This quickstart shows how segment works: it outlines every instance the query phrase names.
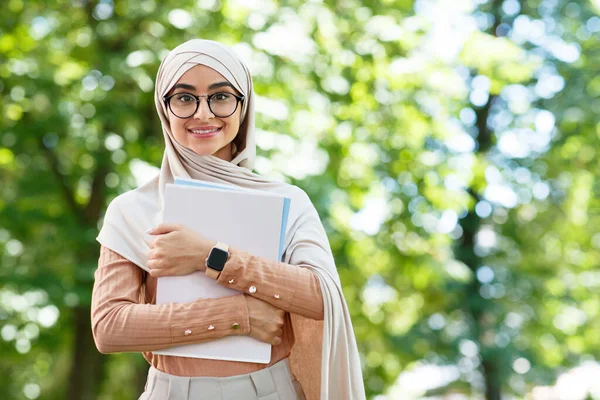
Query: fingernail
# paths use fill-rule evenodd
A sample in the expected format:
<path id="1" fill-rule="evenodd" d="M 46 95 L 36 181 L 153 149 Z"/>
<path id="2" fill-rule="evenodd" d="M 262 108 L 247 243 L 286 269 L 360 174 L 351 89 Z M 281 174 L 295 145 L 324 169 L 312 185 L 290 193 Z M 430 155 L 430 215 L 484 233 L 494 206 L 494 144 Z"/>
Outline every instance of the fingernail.
<path id="1" fill-rule="evenodd" d="M 275 338 L 274 341 L 274 345 L 279 345 L 281 341 L 281 339 L 279 338 Z"/>
<path id="2" fill-rule="evenodd" d="M 145 231 L 146 233 L 150 233 L 154 228 L 150 228 Z"/>

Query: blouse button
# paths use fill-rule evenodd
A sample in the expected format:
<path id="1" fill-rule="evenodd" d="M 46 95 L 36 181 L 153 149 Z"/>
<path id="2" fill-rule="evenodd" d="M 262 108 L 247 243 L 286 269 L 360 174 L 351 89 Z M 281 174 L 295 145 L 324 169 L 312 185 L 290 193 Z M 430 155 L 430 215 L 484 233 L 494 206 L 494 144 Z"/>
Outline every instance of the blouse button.
<path id="1" fill-rule="evenodd" d="M 280 297 L 280 295 L 279 294 L 275 294 L 274 297 L 275 299 L 279 299 Z"/>
<path id="2" fill-rule="evenodd" d="M 238 323 L 234 323 L 232 326 L 232 329 L 239 329 L 240 325 Z"/>
<path id="3" fill-rule="evenodd" d="M 249 293 L 254 294 L 252 293 L 256 293 L 257 289 L 255 286 L 251 286 L 249 289 Z"/>
<path id="4" fill-rule="evenodd" d="M 227 282 L 230 284 L 234 284 L 235 282 L 235 280 L 233 279 L 231 279 Z"/>
<path id="5" fill-rule="evenodd" d="M 186 336 L 190 336 L 188 335 L 192 334 L 192 330 L 188 329 L 184 331 L 184 335 Z"/>
<path id="6" fill-rule="evenodd" d="M 213 330 L 216 328 L 212 325 L 211 324 L 208 328 L 209 331 Z"/>

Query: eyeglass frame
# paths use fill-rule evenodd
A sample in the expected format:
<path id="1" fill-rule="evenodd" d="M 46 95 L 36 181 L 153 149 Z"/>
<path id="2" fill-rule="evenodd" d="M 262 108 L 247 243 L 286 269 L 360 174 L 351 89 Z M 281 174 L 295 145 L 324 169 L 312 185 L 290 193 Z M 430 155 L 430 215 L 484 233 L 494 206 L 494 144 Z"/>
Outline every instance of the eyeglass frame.
<path id="1" fill-rule="evenodd" d="M 245 96 L 239 96 L 235 94 L 228 92 L 219 92 L 208 95 L 202 95 L 198 96 L 192 93 L 186 92 L 179 92 L 173 94 L 169 96 L 164 96 L 163 99 L 166 107 L 170 110 L 172 114 L 178 118 L 182 119 L 186 119 L 192 117 L 198 111 L 200 103 L 200 99 L 204 97 L 207 99 L 207 104 L 210 112 L 218 118 L 225 118 L 229 117 L 234 114 L 237 110 L 239 103 L 245 100 Z M 190 95 L 196 99 L 196 107 L 194 111 L 190 116 L 186 117 L 180 117 L 173 111 L 170 103 L 170 99 L 175 96 L 182 94 Z M 225 94 L 233 96 L 236 100 L 236 105 L 232 113 L 228 115 L 224 116 L 218 115 L 212 110 L 210 99 L 215 96 L 220 94 Z"/>

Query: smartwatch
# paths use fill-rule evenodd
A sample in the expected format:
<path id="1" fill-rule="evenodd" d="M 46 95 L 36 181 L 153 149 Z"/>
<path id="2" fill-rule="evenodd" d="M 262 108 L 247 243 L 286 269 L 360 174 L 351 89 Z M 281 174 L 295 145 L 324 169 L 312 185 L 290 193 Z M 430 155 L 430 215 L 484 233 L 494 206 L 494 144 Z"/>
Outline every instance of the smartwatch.
<path id="1" fill-rule="evenodd" d="M 217 242 L 217 243 L 210 251 L 205 263 L 206 267 L 205 275 L 213 279 L 218 280 L 220 274 L 223 269 L 225 264 L 229 257 L 229 246 L 221 242 Z"/>

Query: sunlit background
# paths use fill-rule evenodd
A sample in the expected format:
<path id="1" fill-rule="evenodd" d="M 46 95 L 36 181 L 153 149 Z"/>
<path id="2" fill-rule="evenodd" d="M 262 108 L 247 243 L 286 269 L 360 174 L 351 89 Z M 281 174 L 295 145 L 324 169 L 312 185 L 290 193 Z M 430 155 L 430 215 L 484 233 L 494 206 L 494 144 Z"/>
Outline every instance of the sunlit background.
<path id="1" fill-rule="evenodd" d="M 147 365 L 139 354 L 99 355 L 90 337 L 89 305 L 99 248 L 95 240 L 106 206 L 115 196 L 153 178 L 162 159 L 162 134 L 153 103 L 154 78 L 160 61 L 174 46 L 196 36 L 230 44 L 251 67 L 257 96 L 257 173 L 302 187 L 312 199 L 326 227 L 352 315 L 369 399 L 482 399 L 577 400 L 600 399 L 600 228 L 600 167 L 597 161 L 600 141 L 600 0 L 402 0 L 360 1 L 182 0 L 174 1 L 68 0 L 39 1 L 3 0 L 0 19 L 0 385 L 3 399 L 136 399 L 143 389 Z"/>

